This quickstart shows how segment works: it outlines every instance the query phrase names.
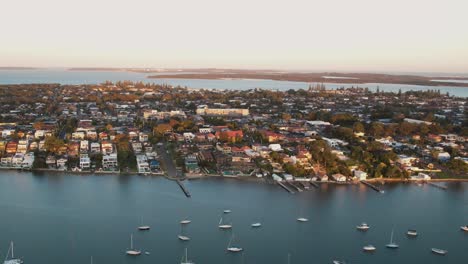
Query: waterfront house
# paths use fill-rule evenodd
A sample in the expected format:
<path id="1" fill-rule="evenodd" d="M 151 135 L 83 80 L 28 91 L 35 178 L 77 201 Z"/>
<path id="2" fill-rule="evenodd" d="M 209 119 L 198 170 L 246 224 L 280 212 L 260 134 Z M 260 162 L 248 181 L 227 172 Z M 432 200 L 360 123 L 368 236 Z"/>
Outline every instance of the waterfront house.
<path id="1" fill-rule="evenodd" d="M 67 165 L 68 159 L 65 157 L 61 157 L 56 160 L 56 164 L 57 168 L 61 170 L 65 170 L 67 169 Z"/>
<path id="2" fill-rule="evenodd" d="M 342 174 L 338 173 L 337 174 L 333 174 L 332 177 L 333 180 L 337 182 L 346 182 L 346 176 Z"/>
<path id="3" fill-rule="evenodd" d="M 118 166 L 118 162 L 117 153 L 110 153 L 112 154 L 104 155 L 103 154 L 102 161 L 102 168 L 107 171 L 110 170 L 117 170 Z"/>
<path id="4" fill-rule="evenodd" d="M 54 155 L 51 154 L 47 156 L 46 159 L 46 164 L 49 168 L 51 167 L 55 167 L 56 165 L 56 159 Z"/>
<path id="5" fill-rule="evenodd" d="M 363 181 L 361 180 L 366 180 L 368 175 L 367 174 L 366 172 L 359 170 L 354 170 L 353 172 L 354 178 L 355 176 L 358 180 Z"/>
<path id="6" fill-rule="evenodd" d="M 195 155 L 187 155 L 189 156 L 185 157 L 184 164 L 185 164 L 185 168 L 188 173 L 198 173 L 200 172 L 200 168 L 199 168 L 197 159 Z"/>
<path id="7" fill-rule="evenodd" d="M 137 167 L 138 173 L 149 173 L 150 171 L 150 169 L 147 157 L 146 155 L 139 154 L 141 155 L 136 155 Z"/>
<path id="8" fill-rule="evenodd" d="M 91 161 L 88 155 L 89 154 L 80 154 L 80 158 L 79 163 L 80 168 L 86 170 L 86 169 L 90 169 L 91 165 Z"/>

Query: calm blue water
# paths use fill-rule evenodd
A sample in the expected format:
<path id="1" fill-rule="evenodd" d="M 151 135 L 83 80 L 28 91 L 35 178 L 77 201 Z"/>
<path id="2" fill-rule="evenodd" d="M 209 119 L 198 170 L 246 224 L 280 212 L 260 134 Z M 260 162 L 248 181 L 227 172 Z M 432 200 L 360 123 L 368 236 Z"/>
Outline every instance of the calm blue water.
<path id="1" fill-rule="evenodd" d="M 15 240 L 15 251 L 18 256 L 24 256 L 26 263 L 42 264 L 59 263 L 75 264 L 89 263 L 90 255 L 94 256 L 94 263 L 179 263 L 185 247 L 188 247 L 190 258 L 198 264 L 242 263 L 241 255 L 230 254 L 225 251 L 232 231 L 220 231 L 217 226 L 223 209 L 229 208 L 233 212 L 224 219 L 232 223 L 237 245 L 244 247 L 245 263 L 287 263 L 287 254 L 291 253 L 291 264 L 329 263 L 336 258 L 347 260 L 347 263 L 377 263 L 381 264 L 400 263 L 465 263 L 468 258 L 468 234 L 460 231 L 459 226 L 468 224 L 468 183 L 451 183 L 447 191 L 428 186 L 419 186 L 412 184 L 388 184 L 383 187 L 387 193 L 381 194 L 361 185 L 349 186 L 322 185 L 320 189 L 316 189 L 292 195 L 275 185 L 217 179 L 184 182 L 193 195 L 189 200 L 183 195 L 176 183 L 165 179 L 137 176 L 108 176 L 24 173 L 4 171 L 0 173 L 0 253 L 4 256 L 10 240 Z M 129 245 L 129 233 L 134 233 L 135 247 L 152 253 L 134 258 L 126 256 L 124 252 Z M 193 239 L 186 243 L 176 240 L 180 230 L 179 221 L 187 216 L 192 220 L 185 233 Z M 395 231 L 395 239 L 400 245 L 400 249 L 393 251 L 383 247 L 388 243 L 392 227 Z M 152 227 L 149 232 L 136 232 L 141 217 Z M 430 252 L 431 246 L 446 249 L 450 252 L 445 257 L 434 255 Z M 415 239 L 408 239 L 404 234 L 408 228 L 416 228 L 421 235 Z M 372 228 L 366 233 L 356 231 L 355 226 L 365 220 Z M 374 254 L 363 253 L 361 249 L 365 244 L 372 244 L 378 248 Z M 260 229 L 252 229 L 249 224 L 260 221 L 264 224 Z M 298 223 L 295 219 L 300 216 L 307 217 L 311 220 L 306 223 Z"/>
<path id="2" fill-rule="evenodd" d="M 216 80 L 194 79 L 149 79 L 145 77 L 149 74 L 143 73 L 121 72 L 99 71 L 69 71 L 61 69 L 48 69 L 46 70 L 0 70 L 0 84 L 42 83 L 82 84 L 84 83 L 88 84 L 101 83 L 107 80 L 113 81 L 126 80 L 169 84 L 175 86 L 186 86 L 192 88 L 223 89 L 236 89 L 243 90 L 257 88 L 284 90 L 293 89 L 307 89 L 310 83 L 266 80 L 254 80 L 250 79 L 238 80 Z M 374 83 L 364 84 L 346 84 L 326 83 L 326 87 L 330 89 L 355 86 L 367 87 L 374 92 L 379 86 L 380 90 L 398 92 L 399 88 L 403 91 L 417 90 L 440 89 L 442 93 L 448 92 L 452 95 L 463 97 L 468 97 L 468 88 L 440 86 L 398 85 L 399 84 L 378 84 Z"/>

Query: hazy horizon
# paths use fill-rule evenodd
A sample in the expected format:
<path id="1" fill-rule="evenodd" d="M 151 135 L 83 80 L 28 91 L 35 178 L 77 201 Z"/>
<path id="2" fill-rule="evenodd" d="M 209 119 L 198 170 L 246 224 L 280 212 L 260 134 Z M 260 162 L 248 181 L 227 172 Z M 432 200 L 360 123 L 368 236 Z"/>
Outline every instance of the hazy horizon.
<path id="1" fill-rule="evenodd" d="M 78 1 L 45 0 L 41 1 L 23 0 L 3 3 L 4 14 L 0 17 L 0 21 L 4 26 L 0 48 L 1 66 L 14 67 L 66 68 L 73 67 L 152 68 L 220 68 L 243 69 L 273 69 L 289 71 L 312 71 L 430 73 L 458 74 L 468 72 L 468 34 L 465 27 L 468 23 L 468 17 L 464 14 L 468 7 L 468 2 L 459 0 L 440 1 L 402 0 L 387 2 L 360 0 L 349 2 L 317 0 L 307 1 L 296 0 L 280 2 L 273 2 L 264 0 L 225 2 L 211 0 L 191 1 L 144 0 L 134 1 L 86 0 Z"/>

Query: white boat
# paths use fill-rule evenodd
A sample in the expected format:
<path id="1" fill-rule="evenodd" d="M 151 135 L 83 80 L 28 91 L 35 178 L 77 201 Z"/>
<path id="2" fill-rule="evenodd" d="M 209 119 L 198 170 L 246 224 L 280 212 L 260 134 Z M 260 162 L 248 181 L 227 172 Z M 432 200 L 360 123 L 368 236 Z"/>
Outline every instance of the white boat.
<path id="1" fill-rule="evenodd" d="M 461 226 L 461 230 L 466 231 L 464 232 L 468 232 L 468 225 L 464 225 L 466 226 Z"/>
<path id="2" fill-rule="evenodd" d="M 301 222 L 305 222 L 310 221 L 306 218 L 301 217 L 296 219 L 298 220 L 296 221 Z"/>
<path id="3" fill-rule="evenodd" d="M 180 224 L 187 224 L 191 223 L 191 220 L 185 219 L 183 220 L 182 221 L 181 219 Z"/>
<path id="4" fill-rule="evenodd" d="M 22 259 L 20 258 L 15 258 L 14 255 L 14 244 L 12 240 L 10 243 L 10 244 L 6 257 L 3 263 L 4 264 L 20 264 L 24 263 Z M 11 254 L 11 258 L 10 256 Z"/>
<path id="5" fill-rule="evenodd" d="M 343 261 L 333 260 L 332 263 L 335 264 L 347 264 Z"/>
<path id="6" fill-rule="evenodd" d="M 359 225 L 355 227 L 357 228 L 357 229 L 362 231 L 366 231 L 371 228 L 370 227 L 367 223 L 366 223 L 364 222 Z"/>
<path id="7" fill-rule="evenodd" d="M 189 237 L 182 235 L 178 235 L 179 240 L 185 241 L 189 241 L 191 239 Z"/>
<path id="8" fill-rule="evenodd" d="M 227 209 L 227 210 L 222 211 L 226 214 L 231 213 L 231 210 Z"/>
<path id="9" fill-rule="evenodd" d="M 188 260 L 187 248 L 185 248 L 185 257 L 186 258 L 182 257 L 181 264 L 196 264 L 190 260 Z"/>
<path id="10" fill-rule="evenodd" d="M 433 248 L 432 247 L 431 251 L 436 254 L 442 255 L 446 255 L 448 252 L 449 251 L 441 249 Z"/>
<path id="11" fill-rule="evenodd" d="M 131 234 L 130 239 L 130 250 L 129 248 L 126 252 L 127 255 L 133 256 L 137 256 L 141 254 L 141 251 L 139 250 L 134 249 L 133 246 L 133 234 Z"/>
<path id="12" fill-rule="evenodd" d="M 407 235 L 411 237 L 415 237 L 419 235 L 418 234 L 416 230 L 412 229 L 411 229 L 407 231 Z"/>
<path id="13" fill-rule="evenodd" d="M 223 218 L 221 217 L 218 227 L 221 229 L 231 229 L 232 227 L 232 225 L 230 224 L 223 224 Z"/>
<path id="14" fill-rule="evenodd" d="M 231 245 L 233 238 L 234 240 L 234 235 L 232 235 L 228 245 L 227 247 L 227 251 L 235 253 L 243 251 L 243 248 L 234 246 Z"/>
<path id="15" fill-rule="evenodd" d="M 368 246 L 364 246 L 363 249 L 364 251 L 369 252 L 375 251 L 377 249 L 372 245 L 366 245 Z"/>
<path id="16" fill-rule="evenodd" d="M 257 222 L 259 223 L 255 223 L 251 224 L 251 227 L 261 227 L 261 223 Z"/>
<path id="17" fill-rule="evenodd" d="M 394 232 L 393 229 L 392 229 L 390 241 L 390 243 L 386 245 L 386 247 L 391 249 L 395 249 L 399 248 L 399 245 L 394 242 L 393 240 L 393 236 Z"/>

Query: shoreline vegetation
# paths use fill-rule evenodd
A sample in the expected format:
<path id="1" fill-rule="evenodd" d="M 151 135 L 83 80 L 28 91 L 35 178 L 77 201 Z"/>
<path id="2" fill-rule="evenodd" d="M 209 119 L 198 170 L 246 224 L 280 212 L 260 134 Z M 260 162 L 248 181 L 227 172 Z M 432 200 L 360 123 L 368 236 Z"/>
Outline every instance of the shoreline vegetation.
<path id="1" fill-rule="evenodd" d="M 25 169 L 9 167 L 0 167 L 0 171 L 35 172 L 50 172 L 56 174 L 72 174 L 88 176 L 93 175 L 104 175 L 117 176 L 121 175 L 136 176 L 163 177 L 169 180 L 193 180 L 216 179 L 221 179 L 245 181 L 263 183 L 276 183 L 273 181 L 269 181 L 265 178 L 259 178 L 247 176 L 226 176 L 214 174 L 206 175 L 188 175 L 179 179 L 178 178 L 170 177 L 165 173 L 155 173 L 141 174 L 137 172 L 100 171 L 76 171 L 52 169 L 41 168 L 31 169 Z M 371 183 L 413 183 L 436 182 L 468 182 L 468 178 L 454 178 L 415 180 L 404 178 L 371 178 L 364 181 Z M 310 182 L 317 183 L 322 183 L 344 185 L 360 184 L 360 180 L 342 182 L 332 181 L 314 181 L 310 180 Z"/>

